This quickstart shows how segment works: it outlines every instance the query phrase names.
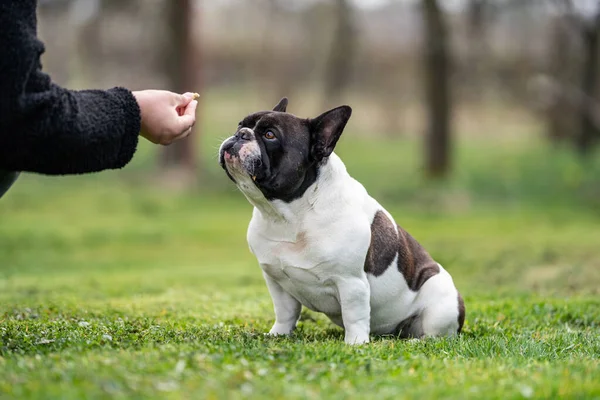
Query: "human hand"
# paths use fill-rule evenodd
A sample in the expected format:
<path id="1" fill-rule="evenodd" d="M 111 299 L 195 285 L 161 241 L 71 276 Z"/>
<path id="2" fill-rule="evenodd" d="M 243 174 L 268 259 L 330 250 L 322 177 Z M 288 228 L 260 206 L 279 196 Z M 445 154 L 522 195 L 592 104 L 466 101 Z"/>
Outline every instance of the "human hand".
<path id="1" fill-rule="evenodd" d="M 189 135 L 192 131 L 195 121 L 195 115 L 197 104 L 194 93 L 186 93 L 182 95 L 167 91 L 159 90 L 144 90 L 133 92 L 141 111 L 141 130 L 140 135 L 155 144 L 168 145 Z"/>

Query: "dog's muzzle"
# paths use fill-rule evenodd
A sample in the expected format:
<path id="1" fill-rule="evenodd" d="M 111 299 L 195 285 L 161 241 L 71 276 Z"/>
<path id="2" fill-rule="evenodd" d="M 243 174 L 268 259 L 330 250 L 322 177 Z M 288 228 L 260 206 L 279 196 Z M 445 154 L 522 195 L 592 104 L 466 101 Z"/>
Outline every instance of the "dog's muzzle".
<path id="1" fill-rule="evenodd" d="M 242 128 L 233 136 L 225 140 L 221 146 L 219 153 L 219 161 L 222 167 L 227 171 L 227 168 L 249 173 L 254 179 L 257 161 L 261 158 L 260 149 L 255 139 L 253 130 L 246 128 Z"/>

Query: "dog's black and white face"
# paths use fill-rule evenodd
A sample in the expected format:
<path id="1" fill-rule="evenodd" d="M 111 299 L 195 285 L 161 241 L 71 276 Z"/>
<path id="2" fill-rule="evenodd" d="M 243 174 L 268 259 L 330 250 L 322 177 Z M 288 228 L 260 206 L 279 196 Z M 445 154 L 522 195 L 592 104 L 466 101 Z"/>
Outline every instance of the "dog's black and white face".
<path id="1" fill-rule="evenodd" d="M 272 111 L 262 111 L 247 116 L 240 122 L 234 135 L 223 142 L 219 152 L 219 161 L 229 177 L 239 186 L 244 180 L 243 191 L 248 177 L 252 179 L 254 185 L 269 200 L 280 200 L 290 202 L 302 196 L 317 178 L 320 165 L 331 154 L 351 115 L 352 109 L 347 106 L 341 106 L 326 112 L 314 119 L 302 119 L 286 112 L 288 100 L 284 98 Z"/>

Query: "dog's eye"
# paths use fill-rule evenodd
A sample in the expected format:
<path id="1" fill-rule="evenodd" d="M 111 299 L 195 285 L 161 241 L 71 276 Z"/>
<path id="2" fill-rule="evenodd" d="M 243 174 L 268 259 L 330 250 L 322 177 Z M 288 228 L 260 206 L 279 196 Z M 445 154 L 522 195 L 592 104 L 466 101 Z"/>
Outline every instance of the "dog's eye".
<path id="1" fill-rule="evenodd" d="M 275 134 L 271 131 L 267 131 L 264 135 L 265 138 L 269 140 L 272 140 L 276 138 Z"/>

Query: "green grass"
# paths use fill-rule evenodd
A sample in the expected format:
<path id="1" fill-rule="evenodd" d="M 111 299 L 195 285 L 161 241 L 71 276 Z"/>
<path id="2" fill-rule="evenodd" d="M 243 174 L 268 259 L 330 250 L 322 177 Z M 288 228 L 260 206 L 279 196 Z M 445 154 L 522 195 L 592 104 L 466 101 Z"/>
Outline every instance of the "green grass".
<path id="1" fill-rule="evenodd" d="M 151 185 L 147 172 L 151 149 L 144 145 L 134 164 L 124 172 L 56 179 L 26 176 L 0 202 L 0 398 L 303 398 L 600 398 L 600 210 L 598 206 L 600 162 L 593 159 L 583 164 L 564 149 L 549 149 L 536 142 L 464 143 L 457 148 L 456 174 L 445 184 L 423 183 L 420 178 L 418 145 L 410 141 L 382 142 L 348 135 L 338 149 L 349 169 L 452 274 L 467 303 L 467 319 L 463 335 L 457 338 L 404 341 L 389 337 L 375 338 L 368 346 L 350 347 L 343 344 L 343 332 L 317 313 L 304 312 L 298 331 L 290 338 L 264 337 L 273 320 L 272 305 L 257 264 L 247 249 L 244 233 L 252 210 L 213 163 L 217 137 L 203 137 L 204 167 L 201 187 L 192 193 L 171 193 Z M 211 131 L 226 132 L 226 126 Z"/>

